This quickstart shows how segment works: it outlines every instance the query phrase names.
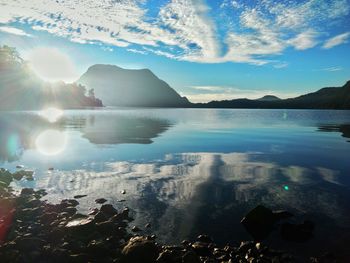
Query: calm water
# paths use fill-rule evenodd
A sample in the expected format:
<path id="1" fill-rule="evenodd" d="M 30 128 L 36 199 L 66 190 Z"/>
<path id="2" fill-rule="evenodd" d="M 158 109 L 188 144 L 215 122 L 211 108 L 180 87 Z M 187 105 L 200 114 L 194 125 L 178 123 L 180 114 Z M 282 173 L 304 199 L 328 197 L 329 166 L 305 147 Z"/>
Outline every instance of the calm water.
<path id="1" fill-rule="evenodd" d="M 14 171 L 19 164 L 35 171 L 35 180 L 31 182 L 18 182 L 18 186 L 29 186 L 48 189 L 49 195 L 45 197 L 53 202 L 79 194 L 89 195 L 80 199 L 80 208 L 83 212 L 96 205 L 93 200 L 102 196 L 118 207 L 129 206 L 133 211 L 136 225 L 142 227 L 149 222 L 161 241 L 175 242 L 194 237 L 200 233 L 207 233 L 220 243 L 234 243 L 239 240 L 250 238 L 239 222 L 246 212 L 258 204 L 263 204 L 274 209 L 288 209 L 297 215 L 295 220 L 310 219 L 316 222 L 315 238 L 303 245 L 280 241 L 277 232 L 272 234 L 267 242 L 283 247 L 292 247 L 308 253 L 315 253 L 323 247 L 336 247 L 341 252 L 350 239 L 350 111 L 258 110 L 152 109 L 105 109 L 101 110 L 67 111 L 57 120 L 48 118 L 36 112 L 0 112 L 0 156 L 1 166 Z M 55 168 L 53 172 L 48 171 L 49 166 Z"/>

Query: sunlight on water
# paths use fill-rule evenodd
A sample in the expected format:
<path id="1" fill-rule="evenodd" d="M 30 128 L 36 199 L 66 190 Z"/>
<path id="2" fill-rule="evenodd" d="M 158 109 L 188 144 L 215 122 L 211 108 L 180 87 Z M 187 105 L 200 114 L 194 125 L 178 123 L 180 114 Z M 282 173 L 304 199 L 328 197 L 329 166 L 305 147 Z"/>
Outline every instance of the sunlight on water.
<path id="1" fill-rule="evenodd" d="M 36 138 L 35 143 L 36 148 L 41 154 L 50 156 L 52 155 L 56 155 L 64 151 L 66 147 L 67 143 L 67 135 L 63 132 L 56 130 L 48 129 L 50 130 L 46 130 L 39 134 L 40 135 Z"/>
<path id="2" fill-rule="evenodd" d="M 57 108 L 51 107 L 44 110 L 40 111 L 39 115 L 45 118 L 50 122 L 53 123 L 59 120 L 63 115 L 63 111 Z"/>

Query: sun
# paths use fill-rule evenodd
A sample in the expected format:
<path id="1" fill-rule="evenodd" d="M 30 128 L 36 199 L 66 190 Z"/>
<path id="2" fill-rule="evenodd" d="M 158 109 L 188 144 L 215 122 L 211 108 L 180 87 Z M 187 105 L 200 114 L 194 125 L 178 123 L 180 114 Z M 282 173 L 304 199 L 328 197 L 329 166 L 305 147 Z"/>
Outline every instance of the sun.
<path id="1" fill-rule="evenodd" d="M 40 47 L 34 49 L 29 52 L 28 57 L 29 64 L 33 71 L 41 78 L 46 81 L 53 82 L 60 81 L 69 82 L 73 82 L 78 79 L 79 75 L 73 62 L 67 54 L 56 48 L 44 47 Z"/>

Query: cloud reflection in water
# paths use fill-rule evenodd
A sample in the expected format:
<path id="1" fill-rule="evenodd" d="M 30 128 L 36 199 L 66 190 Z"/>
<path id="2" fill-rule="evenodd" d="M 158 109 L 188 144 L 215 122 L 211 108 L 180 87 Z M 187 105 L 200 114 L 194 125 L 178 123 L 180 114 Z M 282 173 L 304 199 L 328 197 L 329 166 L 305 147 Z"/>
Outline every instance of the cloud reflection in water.
<path id="1" fill-rule="evenodd" d="M 239 238 L 246 235 L 239 225 L 240 218 L 251 208 L 260 203 L 264 203 L 273 208 L 280 209 L 290 209 L 294 212 L 301 214 L 305 213 L 321 215 L 338 224 L 350 223 L 350 220 L 346 220 L 348 212 L 347 207 L 339 200 L 338 195 L 345 193 L 339 180 L 339 172 L 320 167 L 283 166 L 273 162 L 264 161 L 261 153 L 185 153 L 166 155 L 164 159 L 146 163 L 124 162 L 105 163 L 101 173 L 90 170 L 63 171 L 54 173 L 38 182 L 38 187 L 47 187 L 51 190 L 48 198 L 55 200 L 79 194 L 88 194 L 87 198 L 81 201 L 81 206 L 83 210 L 94 206 L 93 202 L 96 198 L 104 197 L 118 205 L 118 200 L 123 199 L 127 200 L 126 204 L 137 211 L 136 215 L 136 222 L 143 226 L 146 222 L 151 222 L 157 233 L 163 240 L 180 241 L 184 238 L 193 236 L 203 231 L 211 231 L 223 239 L 231 237 Z M 224 223 L 224 228 L 220 234 L 219 229 Z M 127 190 L 125 195 L 119 194 L 123 190 Z M 283 186 L 288 185 L 288 192 Z"/>

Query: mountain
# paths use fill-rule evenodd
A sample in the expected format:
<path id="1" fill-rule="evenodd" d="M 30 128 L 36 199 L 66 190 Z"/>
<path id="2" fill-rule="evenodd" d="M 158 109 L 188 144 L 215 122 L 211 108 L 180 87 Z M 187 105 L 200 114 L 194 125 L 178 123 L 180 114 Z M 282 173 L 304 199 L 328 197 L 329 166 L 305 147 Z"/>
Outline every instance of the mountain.
<path id="1" fill-rule="evenodd" d="M 255 100 L 259 101 L 275 101 L 282 100 L 276 96 L 272 95 L 266 95 L 264 96 Z"/>
<path id="2" fill-rule="evenodd" d="M 190 104 L 187 98 L 181 96 L 164 81 L 155 76 L 149 69 L 132 70 L 128 69 L 124 69 L 114 65 L 106 65 L 98 64 L 90 67 L 80 78 L 77 82 L 95 90 L 96 96 L 102 99 L 104 105 L 109 106 L 148 107 L 188 107 Z"/>
<path id="3" fill-rule="evenodd" d="M 256 100 L 244 99 L 240 99 L 217 101 L 213 101 L 206 103 L 200 103 L 194 104 L 194 107 L 201 108 L 246 108 L 287 109 L 350 109 L 350 80 L 345 85 L 341 87 L 329 87 L 323 88 L 315 92 L 303 95 L 293 98 L 285 99 L 271 98 L 272 96 L 268 95 Z"/>

